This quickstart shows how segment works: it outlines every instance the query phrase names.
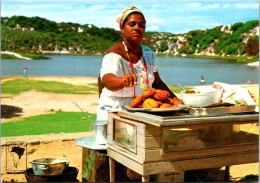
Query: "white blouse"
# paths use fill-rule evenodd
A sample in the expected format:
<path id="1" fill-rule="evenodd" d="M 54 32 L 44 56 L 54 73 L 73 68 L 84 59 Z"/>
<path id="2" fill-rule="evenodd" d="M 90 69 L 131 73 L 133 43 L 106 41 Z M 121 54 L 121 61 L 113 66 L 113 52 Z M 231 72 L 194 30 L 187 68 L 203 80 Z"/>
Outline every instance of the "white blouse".
<path id="1" fill-rule="evenodd" d="M 104 87 L 98 101 L 97 120 L 107 120 L 108 111 L 118 111 L 123 109 L 123 106 L 129 106 L 134 97 L 134 87 L 124 88 L 120 90 L 116 91 L 111 91 Z M 104 56 L 100 73 L 101 81 L 105 74 L 111 73 L 119 77 L 123 77 L 126 73 L 131 73 L 130 63 L 121 56 L 115 53 L 110 53 Z M 153 51 L 148 47 L 142 45 L 143 56 L 147 65 L 148 76 L 149 82 L 149 87 L 152 87 L 152 83 L 154 82 L 154 75 L 153 73 L 158 71 L 157 63 L 156 61 L 156 57 Z M 146 72 L 144 67 L 144 63 L 142 57 L 137 63 L 133 64 L 134 73 L 136 74 L 137 78 L 137 86 L 135 84 L 136 96 L 141 95 L 144 89 L 140 87 L 141 84 L 145 84 L 146 76 Z"/>

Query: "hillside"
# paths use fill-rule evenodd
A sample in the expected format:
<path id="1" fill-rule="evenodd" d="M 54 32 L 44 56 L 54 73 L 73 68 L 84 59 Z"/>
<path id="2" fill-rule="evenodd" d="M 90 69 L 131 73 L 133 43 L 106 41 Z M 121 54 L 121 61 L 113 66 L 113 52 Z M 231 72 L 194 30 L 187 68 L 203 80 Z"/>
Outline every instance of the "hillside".
<path id="1" fill-rule="evenodd" d="M 10 18 L 4 17 L 1 18 L 1 30 L 2 34 L 1 41 L 1 50 L 4 51 L 40 53 L 55 53 L 103 55 L 109 47 L 121 40 L 120 32 L 110 28 L 99 28 L 94 25 L 90 24 L 81 25 L 76 23 L 58 23 L 39 17 L 34 17 L 14 16 Z M 179 34 L 152 32 L 146 32 L 143 42 L 143 44 L 147 45 L 153 49 L 157 54 L 162 55 L 174 56 L 175 55 L 203 55 L 226 56 L 243 56 L 258 57 L 259 47 L 259 20 L 252 20 L 244 23 L 240 22 L 230 25 L 225 25 L 216 27 L 211 29 L 201 30 L 194 30 L 184 34 Z"/>

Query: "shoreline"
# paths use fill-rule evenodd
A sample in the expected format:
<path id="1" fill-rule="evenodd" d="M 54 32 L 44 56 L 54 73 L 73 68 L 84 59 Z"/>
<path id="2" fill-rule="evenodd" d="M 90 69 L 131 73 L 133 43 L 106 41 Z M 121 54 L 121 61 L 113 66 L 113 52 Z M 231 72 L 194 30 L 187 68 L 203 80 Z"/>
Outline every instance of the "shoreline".
<path id="1" fill-rule="evenodd" d="M 29 76 L 26 78 L 33 79 L 49 81 L 55 81 L 66 82 L 66 79 L 69 83 L 73 84 L 72 81 L 75 81 L 77 84 L 78 82 L 76 79 L 82 80 L 83 79 L 86 81 L 84 82 L 88 84 L 90 83 L 97 82 L 98 77 L 86 76 Z M 15 75 L 11 76 L 1 76 L 1 82 L 12 79 L 21 78 L 25 78 L 24 76 L 18 75 Z M 259 86 L 259 83 L 255 83 L 251 84 L 243 83 L 238 84 L 226 83 L 236 86 L 246 87 L 255 86 Z M 214 83 L 207 85 L 184 85 L 187 87 L 195 87 L 195 86 L 199 88 L 200 87 L 210 86 Z M 167 85 L 170 86 L 179 86 L 177 85 Z"/>

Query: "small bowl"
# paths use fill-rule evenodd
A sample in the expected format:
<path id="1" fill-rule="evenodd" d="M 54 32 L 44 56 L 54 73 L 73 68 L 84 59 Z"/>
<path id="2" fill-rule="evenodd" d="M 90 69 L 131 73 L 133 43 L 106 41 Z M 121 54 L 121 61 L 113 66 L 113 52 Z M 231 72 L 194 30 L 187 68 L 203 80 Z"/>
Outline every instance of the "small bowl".
<path id="1" fill-rule="evenodd" d="M 222 96 L 223 90 L 224 89 L 216 89 L 211 87 L 207 87 L 207 88 L 196 89 L 192 89 L 197 93 L 185 93 L 185 91 L 181 91 L 180 93 L 184 104 L 193 107 L 204 107 L 214 103 L 219 103 Z"/>

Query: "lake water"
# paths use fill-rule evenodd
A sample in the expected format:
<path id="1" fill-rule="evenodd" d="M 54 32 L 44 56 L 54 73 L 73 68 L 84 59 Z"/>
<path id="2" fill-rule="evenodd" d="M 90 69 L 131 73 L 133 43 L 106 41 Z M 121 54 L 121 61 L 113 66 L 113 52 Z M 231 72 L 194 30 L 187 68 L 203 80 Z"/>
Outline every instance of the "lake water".
<path id="1" fill-rule="evenodd" d="M 259 82 L 259 68 L 248 66 L 246 64 L 234 63 L 228 60 L 210 59 L 175 57 L 157 57 L 159 69 L 159 73 L 163 81 L 168 85 L 176 85 L 179 83 L 183 85 L 200 85 L 200 76 L 204 75 L 207 84 L 211 84 L 215 81 L 233 84 L 245 84 L 249 80 L 253 80 L 254 84 Z M 103 56 L 68 56 L 60 55 L 50 56 L 46 55 L 52 59 L 46 60 L 1 60 L 1 76 L 12 76 L 23 75 L 23 68 L 28 67 L 28 76 L 87 76 L 98 77 Z"/>

